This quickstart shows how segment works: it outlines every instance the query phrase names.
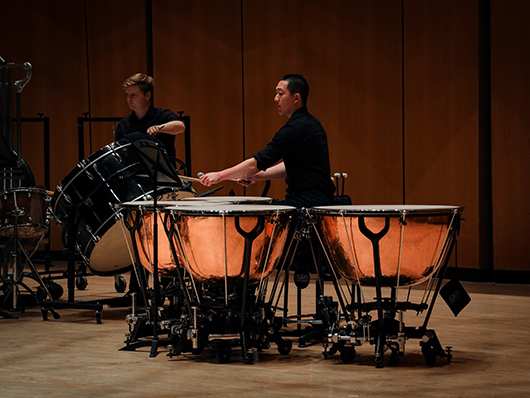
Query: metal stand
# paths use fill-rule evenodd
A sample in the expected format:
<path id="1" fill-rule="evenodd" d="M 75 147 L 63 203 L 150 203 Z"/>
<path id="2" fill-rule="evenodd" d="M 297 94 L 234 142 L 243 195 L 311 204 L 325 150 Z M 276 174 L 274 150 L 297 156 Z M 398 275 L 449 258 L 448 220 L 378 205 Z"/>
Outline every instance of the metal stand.
<path id="1" fill-rule="evenodd" d="M 428 366 L 434 366 L 437 357 L 445 358 L 450 362 L 452 357 L 451 347 L 443 348 L 434 330 L 428 328 L 428 323 L 440 289 L 445 272 L 459 232 L 460 209 L 445 214 L 448 218 L 448 230 L 436 260 L 438 266 L 433 265 L 437 273 L 432 275 L 421 303 L 411 303 L 408 298 L 404 301 L 397 301 L 397 290 L 400 286 L 399 279 L 396 285 L 389 285 L 382 272 L 380 241 L 386 236 L 390 228 L 390 215 L 385 215 L 383 228 L 377 232 L 373 232 L 367 227 L 364 216 L 358 216 L 359 232 L 369 240 L 372 246 L 375 295 L 375 302 L 362 302 L 360 292 L 361 285 L 359 281 L 357 294 L 352 288 L 351 301 L 346 305 L 342 304 L 348 300 L 338 286 L 338 276 L 333 274 L 336 292 L 345 316 L 346 324 L 341 328 L 339 324 L 340 319 L 333 323 L 328 331 L 328 341 L 332 346 L 328 352 L 328 344 L 324 344 L 325 350 L 323 354 L 326 357 L 340 351 L 341 360 L 346 363 L 352 362 L 356 352 L 354 346 L 358 346 L 365 342 L 375 345 L 374 362 L 377 368 L 383 367 L 385 349 L 391 350 L 390 365 L 398 365 L 399 357 L 404 355 L 406 341 L 410 339 L 419 339 L 422 353 Z M 403 315 L 408 310 L 416 311 L 418 314 L 426 310 L 426 314 L 422 324 L 417 327 L 405 326 Z M 390 295 L 383 298 L 382 287 L 390 287 Z M 402 226 L 406 225 L 405 215 L 401 213 L 400 222 Z M 377 319 L 372 320 L 371 311 L 377 312 Z"/>
<path id="2" fill-rule="evenodd" d="M 19 318 L 9 313 L 5 312 L 1 310 L 0 311 L 0 317 L 4 318 L 5 319 L 17 319 Z"/>
<path id="3" fill-rule="evenodd" d="M 44 186 L 48 191 L 50 188 L 50 174 L 51 176 L 50 167 L 50 122 L 49 117 L 45 117 L 43 113 L 38 113 L 39 117 L 31 118 L 22 118 L 19 120 L 23 123 L 31 122 L 36 123 L 42 123 L 43 127 L 43 136 L 44 146 L 43 150 L 44 158 Z M 49 274 L 51 265 L 51 249 L 50 236 L 49 231 L 45 234 L 46 240 L 44 251 L 44 272 Z"/>
<path id="4" fill-rule="evenodd" d="M 1 112 L 0 116 L 1 122 L 0 146 L 0 165 L 2 169 L 0 176 L 3 190 L 25 186 L 31 187 L 35 185 L 29 167 L 21 156 L 22 145 L 21 122 L 43 122 L 44 128 L 44 177 L 46 189 L 49 189 L 50 180 L 49 135 L 49 117 L 44 118 L 42 113 L 39 113 L 39 118 L 21 118 L 21 92 L 30 80 L 32 75 L 32 67 L 30 63 L 19 64 L 7 63 L 0 57 L 1 80 L 0 93 Z M 47 287 L 30 260 L 17 234 L 19 229 L 15 227 L 15 236 L 12 240 L 14 245 L 13 257 L 15 261 L 12 287 L 14 298 L 17 294 L 17 283 L 21 283 L 17 274 L 19 270 L 19 250 L 25 254 L 32 270 L 32 275 L 49 296 Z M 13 82 L 13 72 L 15 68 L 25 69 L 26 75 L 24 79 Z M 13 152 L 12 142 L 13 138 L 12 130 L 13 122 L 17 125 L 17 152 Z M 49 271 L 50 255 L 49 239 L 46 244 L 46 256 L 45 261 L 46 271 Z M 12 118 L 13 104 L 12 89 L 16 91 L 16 118 Z M 16 206 L 12 213 L 19 213 L 25 211 Z M 15 214 L 15 224 L 18 224 L 18 214 Z M 25 288 L 31 293 L 31 289 Z M 41 235 L 39 242 L 43 239 Z M 15 300 L 15 307 L 18 305 Z"/>
<path id="5" fill-rule="evenodd" d="M 150 357 L 156 357 L 160 342 L 159 335 L 158 313 L 159 303 L 159 287 L 158 256 L 158 225 L 159 211 L 157 198 L 158 196 L 158 189 L 161 183 L 167 186 L 178 188 L 182 188 L 182 182 L 157 143 L 147 140 L 139 140 L 133 142 L 132 146 L 135 150 L 145 171 L 154 183 L 153 196 L 153 210 L 154 214 L 153 237 L 153 295 L 151 301 L 150 321 L 153 328 L 152 332 Z M 149 341 L 143 341 L 127 347 L 127 350 L 133 350 L 138 347 L 148 345 Z M 135 242 L 134 229 L 129 229 L 132 237 L 132 241 Z M 139 266 L 138 255 L 135 268 L 138 270 Z"/>
<path id="6" fill-rule="evenodd" d="M 297 225 L 291 240 L 290 248 L 286 257 L 286 261 L 288 265 L 285 269 L 284 304 L 284 324 L 296 323 L 296 330 L 287 330 L 279 332 L 283 336 L 294 337 L 298 338 L 298 347 L 307 347 L 321 342 L 325 337 L 325 333 L 329 326 L 330 321 L 326 315 L 330 312 L 326 309 L 333 305 L 330 297 L 324 296 L 324 280 L 322 263 L 320 253 L 315 252 L 315 248 L 312 241 L 312 221 L 306 210 L 302 208 L 298 215 Z M 300 265 L 294 272 L 293 278 L 297 291 L 297 306 L 296 315 L 288 315 L 289 309 L 288 298 L 290 271 L 298 250 L 302 241 L 308 242 L 317 278 L 315 282 L 315 313 L 311 314 L 302 314 L 302 290 L 308 287 L 310 283 L 310 275 L 308 271 Z M 303 324 L 308 325 L 302 330 Z M 319 245 L 316 249 L 320 249 Z"/>
<path id="7" fill-rule="evenodd" d="M 78 223 L 76 219 L 76 208 L 73 206 L 69 206 L 69 213 L 67 226 L 68 230 L 67 255 L 68 255 L 67 266 L 67 279 L 68 301 L 69 302 L 47 301 L 40 303 L 43 320 L 48 320 L 48 311 L 53 314 L 54 319 L 60 318 L 60 315 L 53 309 L 75 309 L 94 310 L 97 323 L 101 324 L 103 304 L 99 301 L 85 302 L 75 302 L 75 239 L 77 231 Z"/>

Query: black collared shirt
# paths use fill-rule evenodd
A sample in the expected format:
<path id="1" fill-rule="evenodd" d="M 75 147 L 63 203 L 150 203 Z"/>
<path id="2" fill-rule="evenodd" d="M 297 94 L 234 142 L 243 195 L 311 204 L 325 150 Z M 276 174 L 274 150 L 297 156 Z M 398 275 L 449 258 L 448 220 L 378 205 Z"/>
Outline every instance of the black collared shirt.
<path id="1" fill-rule="evenodd" d="M 309 207 L 323 205 L 331 205 L 333 201 L 334 185 L 331 180 L 329 153 L 326 133 L 320 122 L 308 112 L 307 108 L 303 107 L 295 111 L 284 126 L 276 133 L 272 140 L 264 149 L 253 155 L 257 162 L 258 169 L 264 171 L 283 159 L 286 171 L 286 182 L 288 186 L 286 190 L 286 200 L 295 203 L 299 207 Z"/>
<path id="2" fill-rule="evenodd" d="M 119 122 L 115 132 L 115 139 L 116 141 L 123 138 L 127 135 L 136 132 L 147 134 L 147 129 L 152 126 L 159 125 L 173 121 L 177 121 L 181 120 L 177 115 L 170 110 L 166 109 L 156 108 L 151 105 L 146 115 L 142 119 L 138 119 L 134 111 Z M 175 136 L 170 134 L 162 133 L 155 135 L 164 145 L 169 156 L 174 158 L 176 157 L 175 144 Z"/>

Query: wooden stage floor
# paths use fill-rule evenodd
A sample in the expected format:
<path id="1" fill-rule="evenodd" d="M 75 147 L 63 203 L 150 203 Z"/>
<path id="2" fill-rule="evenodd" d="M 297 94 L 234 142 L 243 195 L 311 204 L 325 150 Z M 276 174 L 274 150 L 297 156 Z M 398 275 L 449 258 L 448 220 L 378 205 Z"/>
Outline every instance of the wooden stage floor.
<path id="1" fill-rule="evenodd" d="M 452 346 L 453 356 L 451 363 L 440 357 L 433 368 L 426 365 L 417 340 L 409 340 L 399 365 L 376 368 L 373 363 L 374 346 L 367 344 L 358 347 L 356 360 L 350 364 L 343 364 L 337 355 L 324 359 L 321 343 L 302 349 L 295 343 L 290 355 L 279 355 L 275 345 L 256 356 L 256 361 L 250 365 L 243 363 L 240 356 L 234 354 L 229 364 L 219 364 L 215 355 L 208 350 L 199 356 L 188 354 L 169 358 L 165 347 L 159 347 L 157 357 L 149 358 L 150 346 L 133 351 L 121 351 L 128 328 L 124 320 L 131 309 L 103 307 L 102 324 L 97 324 L 92 310 L 59 309 L 60 319 L 43 320 L 39 306 L 28 307 L 23 313 L 12 313 L 20 319 L 0 319 L 0 397 L 104 397 L 343 397 L 530 397 L 530 289 L 528 285 L 510 285 L 463 283 L 473 301 L 455 318 L 443 300 L 436 302 L 429 327 L 435 330 L 443 346 Z M 113 277 L 90 276 L 86 290 L 75 292 L 77 301 L 101 299 L 123 296 L 115 291 Z M 311 311 L 313 290 L 312 286 L 303 291 L 304 312 Z M 406 313 L 405 323 L 415 325 L 415 314 Z M 66 281 L 61 280 L 65 292 L 61 300 L 67 300 Z"/>

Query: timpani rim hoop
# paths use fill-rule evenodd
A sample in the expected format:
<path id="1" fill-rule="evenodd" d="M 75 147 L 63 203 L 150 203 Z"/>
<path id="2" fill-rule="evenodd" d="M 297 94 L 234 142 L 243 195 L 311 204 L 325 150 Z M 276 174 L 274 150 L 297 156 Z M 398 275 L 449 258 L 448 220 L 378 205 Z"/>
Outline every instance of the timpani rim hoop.
<path id="1" fill-rule="evenodd" d="M 398 215 L 406 213 L 426 214 L 435 213 L 435 214 L 460 212 L 464 210 L 464 208 L 460 206 L 448 205 L 332 205 L 330 206 L 322 206 L 314 207 L 313 210 L 318 213 L 323 212 L 336 214 L 340 214 L 344 213 L 356 215 L 370 214 L 374 216 L 378 214 L 385 215 L 393 214 Z"/>
<path id="2" fill-rule="evenodd" d="M 270 203 L 273 199 L 269 197 L 253 196 L 207 196 L 201 197 L 200 195 L 195 197 L 184 198 L 179 201 L 188 202 L 232 202 L 236 204 L 253 203 Z"/>
<path id="3" fill-rule="evenodd" d="M 225 214 L 238 214 L 242 213 L 250 215 L 254 214 L 261 215 L 264 213 L 283 213 L 296 211 L 296 207 L 283 205 L 255 204 L 212 204 L 210 205 L 183 205 L 169 206 L 165 208 L 166 211 L 175 212 L 182 215 L 188 214 L 192 214 L 196 215 L 197 213 L 205 215 L 218 216 Z"/>

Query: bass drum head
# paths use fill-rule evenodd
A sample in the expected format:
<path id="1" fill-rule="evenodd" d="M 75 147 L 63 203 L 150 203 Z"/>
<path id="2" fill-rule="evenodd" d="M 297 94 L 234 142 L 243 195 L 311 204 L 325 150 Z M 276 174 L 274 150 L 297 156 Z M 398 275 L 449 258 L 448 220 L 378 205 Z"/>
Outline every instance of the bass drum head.
<path id="1" fill-rule="evenodd" d="M 115 222 L 105 233 L 100 241 L 94 246 L 89 259 L 89 267 L 96 273 L 102 275 L 111 275 L 125 271 L 131 266 L 134 256 L 132 243 L 129 231 L 123 226 L 121 222 Z"/>

